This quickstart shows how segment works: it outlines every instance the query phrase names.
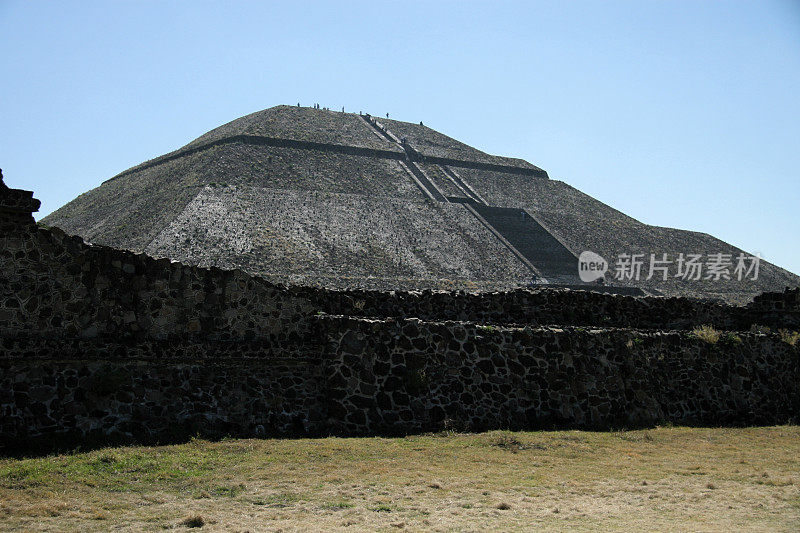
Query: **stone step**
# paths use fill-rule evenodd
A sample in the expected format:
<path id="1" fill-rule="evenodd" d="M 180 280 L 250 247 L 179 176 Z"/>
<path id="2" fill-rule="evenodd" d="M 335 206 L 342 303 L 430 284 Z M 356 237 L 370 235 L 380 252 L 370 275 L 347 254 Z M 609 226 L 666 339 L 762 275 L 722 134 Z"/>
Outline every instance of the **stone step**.
<path id="1" fill-rule="evenodd" d="M 493 207 L 481 205 L 474 205 L 475 210 L 500 234 L 507 240 L 546 278 L 554 277 L 563 282 L 569 279 L 577 280 L 577 258 L 556 238 L 523 209 Z"/>

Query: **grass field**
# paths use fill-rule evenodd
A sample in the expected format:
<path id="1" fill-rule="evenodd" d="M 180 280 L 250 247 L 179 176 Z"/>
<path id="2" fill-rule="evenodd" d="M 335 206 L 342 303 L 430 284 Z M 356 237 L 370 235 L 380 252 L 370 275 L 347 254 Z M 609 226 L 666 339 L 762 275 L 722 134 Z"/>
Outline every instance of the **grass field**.
<path id="1" fill-rule="evenodd" d="M 736 429 L 659 428 L 624 432 L 501 432 L 429 435 L 395 438 L 194 441 L 181 445 L 157 447 L 125 447 L 30 459 L 0 459 L 0 530 L 153 531 L 202 527 L 202 531 L 396 530 L 473 531 L 498 530 L 585 530 L 800 531 L 800 426 Z"/>

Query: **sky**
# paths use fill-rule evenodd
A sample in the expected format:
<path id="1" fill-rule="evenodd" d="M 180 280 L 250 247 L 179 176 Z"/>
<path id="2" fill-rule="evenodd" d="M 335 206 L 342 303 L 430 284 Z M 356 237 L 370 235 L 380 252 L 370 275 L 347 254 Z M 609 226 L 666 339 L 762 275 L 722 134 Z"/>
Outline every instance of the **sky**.
<path id="1" fill-rule="evenodd" d="M 279 104 L 323 106 L 419 122 L 491 154 L 524 158 L 559 179 L 643 222 L 709 233 L 800 275 L 800 1 L 655 1 L 493 2 L 405 0 L 401 2 L 89 1 L 59 2 L 0 0 L 0 164 L 9 187 L 33 190 L 42 203 L 38 219 L 127 168 L 180 147 L 209 130 L 238 117 Z"/>

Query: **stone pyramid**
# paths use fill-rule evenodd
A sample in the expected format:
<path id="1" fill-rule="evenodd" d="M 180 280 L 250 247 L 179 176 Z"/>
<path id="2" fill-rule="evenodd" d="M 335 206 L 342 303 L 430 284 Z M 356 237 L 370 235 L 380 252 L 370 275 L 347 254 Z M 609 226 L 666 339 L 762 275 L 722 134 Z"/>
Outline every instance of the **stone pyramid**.
<path id="1" fill-rule="evenodd" d="M 182 148 L 122 172 L 58 209 L 42 221 L 97 243 L 197 265 L 242 270 L 276 282 L 340 288 L 351 287 L 386 290 L 434 289 L 484 291 L 544 284 L 635 294 L 682 295 L 744 303 L 760 292 L 800 284 L 798 276 L 762 260 L 750 274 L 734 271 L 742 251 L 707 234 L 643 224 L 579 191 L 524 160 L 486 154 L 423 125 L 317 108 L 277 106 L 242 117 L 208 132 Z M 586 250 L 596 253 L 608 263 L 603 286 L 579 277 L 579 255 Z M 696 280 L 678 265 L 679 254 L 696 254 L 705 269 Z M 617 261 L 626 255 L 642 254 L 641 274 L 614 270 Z M 648 279 L 651 254 L 672 263 Z M 729 279 L 712 274 L 710 261 L 724 266 Z"/>

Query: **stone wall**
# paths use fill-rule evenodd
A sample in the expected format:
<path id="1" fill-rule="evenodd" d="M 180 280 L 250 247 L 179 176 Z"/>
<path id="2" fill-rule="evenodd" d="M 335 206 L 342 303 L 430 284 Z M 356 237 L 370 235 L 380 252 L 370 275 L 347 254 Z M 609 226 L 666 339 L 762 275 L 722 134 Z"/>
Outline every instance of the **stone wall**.
<path id="1" fill-rule="evenodd" d="M 25 452 L 82 447 L 113 443 L 151 443 L 179 441 L 197 435 L 215 438 L 226 436 L 267 436 L 320 434 L 324 419 L 318 350 L 311 346 L 293 350 L 287 345 L 276 351 L 270 342 L 176 342 L 172 341 L 102 342 L 97 340 L 51 339 L 19 336 L 0 338 L 0 452 Z"/>
<path id="2" fill-rule="evenodd" d="M 686 299 L 641 298 L 567 290 L 521 290 L 504 293 L 387 292 L 284 287 L 235 271 L 200 268 L 84 243 L 81 239 L 35 225 L 30 214 L 39 204 L 21 191 L 0 191 L 0 444 L 4 453 L 114 442 L 168 442 L 196 435 L 219 436 L 396 434 L 442 429 L 541 428 L 554 426 L 608 428 L 670 422 L 686 424 L 767 424 L 797 421 L 800 410 L 800 349 L 773 330 L 798 323 L 798 290 L 763 296 L 745 308 Z M 715 344 L 702 341 L 688 330 L 700 324 L 713 324 L 724 330 L 747 330 L 752 324 L 773 326 L 771 333 L 725 332 Z"/>
<path id="3" fill-rule="evenodd" d="M 554 328 L 506 328 L 455 322 L 430 323 L 412 319 L 397 321 L 334 317 L 321 319 L 329 327 L 326 376 L 330 430 L 339 433 L 399 433 L 454 428 L 475 431 L 499 428 L 530 429 L 553 427 L 618 428 L 653 424 L 668 421 L 680 424 L 775 424 L 795 420 L 800 412 L 800 365 L 797 348 L 782 341 L 777 335 L 749 334 L 727 335 L 712 345 L 686 332 L 654 332 L 614 329 Z"/>
<path id="4" fill-rule="evenodd" d="M 527 429 L 566 427 L 602 429 L 643 426 L 660 423 L 725 425 L 797 423 L 800 410 L 800 353 L 775 334 L 738 334 L 710 344 L 684 332 L 570 328 L 507 328 L 456 322 L 431 323 L 414 319 L 386 320 L 318 316 L 316 334 L 301 345 L 289 346 L 260 341 L 226 342 L 150 341 L 124 342 L 26 337 L 3 337 L 0 361 L 0 446 L 5 453 L 126 442 L 170 442 L 191 437 L 253 436 L 392 435 L 447 429 L 477 431 L 500 428 Z"/>
<path id="5" fill-rule="evenodd" d="M 710 325 L 723 330 L 749 330 L 754 326 L 765 326 L 775 331 L 783 328 L 793 330 L 800 329 L 800 289 L 788 289 L 783 293 L 765 293 L 749 306 L 735 306 L 713 301 L 674 297 L 639 297 L 560 288 L 530 288 L 499 292 L 394 291 L 349 290 L 335 291 L 304 287 L 293 287 L 289 290 L 307 299 L 325 313 L 364 317 L 413 317 L 428 321 L 444 321 L 449 320 L 496 324 L 561 325 L 672 330 L 690 330 L 701 325 Z"/>
<path id="6" fill-rule="evenodd" d="M 2 335 L 32 334 L 47 338 L 145 339 L 198 338 L 213 340 L 268 338 L 276 342 L 288 342 L 308 334 L 308 321 L 299 319 L 313 312 L 310 303 L 261 279 L 248 276 L 242 272 L 190 267 L 164 259 L 156 260 L 145 255 L 85 244 L 79 237 L 70 237 L 57 229 L 47 230 L 28 224 L 0 235 L 0 329 Z"/>

